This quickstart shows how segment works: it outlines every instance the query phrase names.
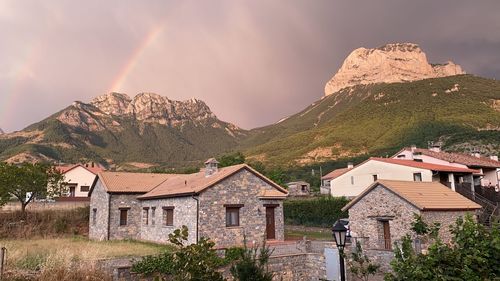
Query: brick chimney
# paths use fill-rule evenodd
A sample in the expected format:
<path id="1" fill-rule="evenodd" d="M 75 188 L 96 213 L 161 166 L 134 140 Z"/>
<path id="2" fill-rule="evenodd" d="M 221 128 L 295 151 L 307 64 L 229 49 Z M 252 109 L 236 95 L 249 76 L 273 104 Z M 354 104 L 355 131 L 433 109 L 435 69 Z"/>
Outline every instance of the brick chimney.
<path id="1" fill-rule="evenodd" d="M 214 158 L 210 158 L 204 163 L 205 165 L 205 177 L 209 177 L 214 174 L 218 172 L 218 166 L 219 162 Z"/>

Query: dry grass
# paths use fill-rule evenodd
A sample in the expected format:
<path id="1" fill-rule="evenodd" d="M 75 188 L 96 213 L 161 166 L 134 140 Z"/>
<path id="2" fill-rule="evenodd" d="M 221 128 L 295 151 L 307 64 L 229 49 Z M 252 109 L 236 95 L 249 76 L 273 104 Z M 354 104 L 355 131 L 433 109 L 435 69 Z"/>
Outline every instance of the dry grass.
<path id="1" fill-rule="evenodd" d="M 28 211 L 24 216 L 20 211 L 12 212 L 0 213 L 0 238 L 6 238 L 21 239 L 45 237 L 58 237 L 66 235 L 87 235 L 88 231 L 89 207 L 83 207 L 70 210 L 49 210 L 32 212 Z"/>
<path id="2" fill-rule="evenodd" d="M 132 241 L 105 241 L 101 242 L 88 240 L 84 238 L 78 237 L 74 238 L 37 239 L 23 240 L 0 240 L 0 246 L 7 247 L 7 267 L 14 268 L 32 270 L 39 270 L 48 266 L 55 265 L 69 265 L 75 263 L 89 263 L 101 259 L 132 256 L 139 256 L 156 254 L 165 249 L 168 249 L 168 246 L 142 242 Z"/>

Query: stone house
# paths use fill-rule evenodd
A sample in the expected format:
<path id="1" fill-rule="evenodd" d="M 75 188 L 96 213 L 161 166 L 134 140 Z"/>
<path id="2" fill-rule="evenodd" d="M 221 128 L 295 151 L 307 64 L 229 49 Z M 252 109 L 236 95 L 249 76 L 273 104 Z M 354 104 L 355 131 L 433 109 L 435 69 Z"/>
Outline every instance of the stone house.
<path id="1" fill-rule="evenodd" d="M 457 184 L 463 182 L 471 182 L 473 175 L 480 171 L 464 167 L 458 167 L 450 165 L 446 165 L 430 163 L 407 159 L 378 158 L 373 157 L 353 167 L 351 166 L 346 168 L 335 170 L 328 174 L 330 185 L 330 194 L 335 197 L 342 197 L 353 198 L 359 195 L 370 185 L 380 179 L 387 180 L 392 180 L 432 182 L 440 182 L 446 185 L 454 191 Z"/>
<path id="2" fill-rule="evenodd" d="M 309 196 L 311 192 L 310 189 L 310 185 L 308 182 L 302 181 L 293 181 L 295 182 L 290 182 L 286 184 L 288 188 L 289 197 L 290 196 Z"/>
<path id="3" fill-rule="evenodd" d="M 423 182 L 378 180 L 345 206 L 342 210 L 348 210 L 350 223 L 351 235 L 363 243 L 364 249 L 390 251 L 394 243 L 411 232 L 411 225 L 414 219 L 414 214 L 419 214 L 427 223 L 439 222 L 441 226 L 439 235 L 445 242 L 450 241 L 451 235 L 449 231 L 449 226 L 455 223 L 456 219 L 463 216 L 469 212 L 474 214 L 481 206 L 444 186 L 438 182 Z"/>
<path id="4" fill-rule="evenodd" d="M 163 243 L 168 241 L 168 234 L 185 224 L 189 230 L 189 242 L 194 243 L 201 237 L 207 237 L 213 240 L 220 248 L 243 244 L 244 235 L 248 241 L 284 240 L 283 200 L 287 197 L 287 191 L 247 165 L 241 164 L 218 169 L 216 159 L 210 159 L 206 163 L 206 168 L 198 173 L 190 174 L 164 174 L 105 172 L 100 173 L 90 192 L 90 218 L 89 237 L 96 240 L 135 239 Z"/>

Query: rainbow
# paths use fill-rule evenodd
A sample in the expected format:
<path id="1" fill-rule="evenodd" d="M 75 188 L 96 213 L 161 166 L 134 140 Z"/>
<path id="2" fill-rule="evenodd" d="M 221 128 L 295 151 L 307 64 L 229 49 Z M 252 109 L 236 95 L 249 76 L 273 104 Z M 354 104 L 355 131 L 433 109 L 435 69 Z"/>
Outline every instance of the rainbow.
<path id="1" fill-rule="evenodd" d="M 150 31 L 141 42 L 128 59 L 124 65 L 120 70 L 118 74 L 113 80 L 109 88 L 108 92 L 113 92 L 120 91 L 129 74 L 134 68 L 137 64 L 140 59 L 150 45 L 154 43 L 159 35 L 164 30 L 164 24 L 160 24 L 152 29 Z"/>

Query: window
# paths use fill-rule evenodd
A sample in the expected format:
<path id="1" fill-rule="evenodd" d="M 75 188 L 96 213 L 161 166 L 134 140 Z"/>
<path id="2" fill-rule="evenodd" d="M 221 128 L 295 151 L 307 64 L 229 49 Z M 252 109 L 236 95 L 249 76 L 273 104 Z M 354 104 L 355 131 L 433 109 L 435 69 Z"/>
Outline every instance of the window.
<path id="1" fill-rule="evenodd" d="M 307 190 L 307 185 L 302 185 L 301 187 L 301 191 L 304 192 L 308 191 Z"/>
<path id="2" fill-rule="evenodd" d="M 151 207 L 151 225 L 155 225 L 155 213 L 156 207 Z"/>
<path id="3" fill-rule="evenodd" d="M 92 224 L 94 225 L 96 224 L 96 220 L 97 210 L 96 208 L 93 208 L 92 213 Z"/>
<path id="4" fill-rule="evenodd" d="M 144 225 L 148 225 L 149 221 L 149 207 L 145 207 L 144 209 L 143 207 L 143 223 Z"/>
<path id="5" fill-rule="evenodd" d="M 421 182 L 422 180 L 422 174 L 420 173 L 414 173 L 413 176 L 414 181 L 417 182 Z"/>
<path id="6" fill-rule="evenodd" d="M 174 225 L 173 220 L 174 211 L 174 207 L 163 207 L 163 220 L 165 225 L 168 226 L 172 226 Z"/>
<path id="7" fill-rule="evenodd" d="M 351 176 L 351 184 L 354 185 L 354 176 Z"/>
<path id="8" fill-rule="evenodd" d="M 90 187 L 88 186 L 81 186 L 80 189 L 81 192 L 88 192 L 90 189 Z"/>
<path id="9" fill-rule="evenodd" d="M 119 224 L 120 226 L 124 226 L 127 225 L 128 212 L 129 208 L 121 208 L 119 209 L 120 211 L 120 220 Z"/>
<path id="10" fill-rule="evenodd" d="M 402 159 L 400 158 L 405 158 L 407 157 L 403 154 L 401 154 L 396 157 Z"/>
<path id="11" fill-rule="evenodd" d="M 228 227 L 239 226 L 240 224 L 240 220 L 239 222 L 240 216 L 240 208 L 244 206 L 241 204 L 227 204 L 223 206 L 226 207 L 226 226 Z"/>
<path id="12" fill-rule="evenodd" d="M 377 181 L 378 177 L 378 175 L 373 175 L 373 180 L 374 182 Z"/>

